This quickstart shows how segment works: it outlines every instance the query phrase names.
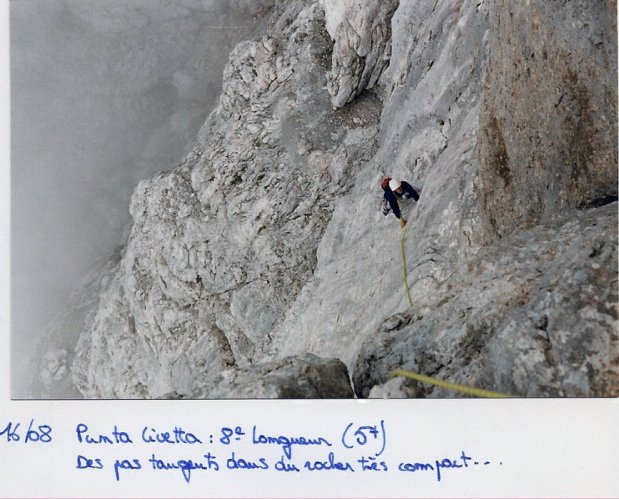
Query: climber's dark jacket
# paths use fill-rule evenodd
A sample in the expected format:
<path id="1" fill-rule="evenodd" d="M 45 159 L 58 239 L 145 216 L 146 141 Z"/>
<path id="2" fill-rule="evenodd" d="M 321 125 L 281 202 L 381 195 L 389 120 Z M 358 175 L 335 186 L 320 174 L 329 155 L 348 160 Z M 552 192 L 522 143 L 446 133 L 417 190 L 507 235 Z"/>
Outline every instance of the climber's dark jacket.
<path id="1" fill-rule="evenodd" d="M 393 191 L 387 186 L 384 190 L 384 198 L 388 203 L 396 218 L 400 219 L 401 215 L 400 209 L 397 200 L 403 198 L 409 199 L 412 198 L 416 201 L 420 200 L 419 199 L 419 195 L 411 185 L 405 181 L 401 181 L 401 185 L 403 192 L 402 194 Z"/>

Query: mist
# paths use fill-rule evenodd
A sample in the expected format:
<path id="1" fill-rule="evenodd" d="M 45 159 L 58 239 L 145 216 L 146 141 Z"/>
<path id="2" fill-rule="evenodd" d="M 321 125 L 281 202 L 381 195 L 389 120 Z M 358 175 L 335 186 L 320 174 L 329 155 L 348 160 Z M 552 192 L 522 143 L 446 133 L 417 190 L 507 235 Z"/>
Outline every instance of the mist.
<path id="1" fill-rule="evenodd" d="M 10 2 L 11 109 L 11 351 L 12 397 L 28 398 L 37 373 L 36 345 L 46 325 L 63 310 L 72 292 L 80 286 L 86 275 L 107 260 L 123 241 L 130 226 L 129 205 L 131 193 L 138 182 L 174 165 L 188 152 L 199 128 L 215 106 L 221 87 L 223 69 L 233 45 L 258 33 L 263 18 L 260 6 L 266 2 L 210 0 L 14 0 Z"/>

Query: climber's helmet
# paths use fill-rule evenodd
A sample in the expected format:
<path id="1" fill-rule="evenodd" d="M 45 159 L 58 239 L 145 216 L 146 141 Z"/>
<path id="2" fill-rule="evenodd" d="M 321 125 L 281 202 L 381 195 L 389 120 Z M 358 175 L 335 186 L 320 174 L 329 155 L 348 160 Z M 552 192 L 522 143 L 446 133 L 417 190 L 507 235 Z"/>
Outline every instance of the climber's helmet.
<path id="1" fill-rule="evenodd" d="M 401 182 L 395 179 L 391 179 L 389 182 L 389 186 L 391 190 L 395 192 L 396 191 L 401 188 Z"/>

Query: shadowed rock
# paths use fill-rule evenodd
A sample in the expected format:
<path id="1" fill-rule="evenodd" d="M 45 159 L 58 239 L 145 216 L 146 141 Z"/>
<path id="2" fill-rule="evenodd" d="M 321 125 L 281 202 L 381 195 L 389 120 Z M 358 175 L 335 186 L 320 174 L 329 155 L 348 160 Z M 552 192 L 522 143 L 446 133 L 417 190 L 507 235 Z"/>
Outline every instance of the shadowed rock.
<path id="1" fill-rule="evenodd" d="M 250 399 L 293 399 L 352 398 L 354 394 L 350 383 L 348 369 L 339 359 L 322 359 L 310 354 L 296 357 L 291 357 L 261 364 L 250 368 L 225 370 L 215 381 L 213 389 L 205 394 L 196 394 L 196 398 L 222 399 L 221 398 Z"/>

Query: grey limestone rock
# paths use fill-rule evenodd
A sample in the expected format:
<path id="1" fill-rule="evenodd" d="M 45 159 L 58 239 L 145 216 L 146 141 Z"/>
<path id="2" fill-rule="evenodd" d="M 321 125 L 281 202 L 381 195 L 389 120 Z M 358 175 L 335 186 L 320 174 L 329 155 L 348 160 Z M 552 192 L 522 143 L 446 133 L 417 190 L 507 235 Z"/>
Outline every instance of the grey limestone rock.
<path id="1" fill-rule="evenodd" d="M 386 381 L 391 370 L 401 367 L 454 382 L 525 396 L 617 396 L 619 388 L 617 321 L 617 205 L 612 200 L 609 178 L 616 173 L 616 91 L 613 86 L 615 24 L 595 12 L 595 6 L 613 9 L 614 3 L 572 2 L 567 9 L 552 9 L 541 2 L 431 1 L 372 2 L 278 1 L 266 37 L 238 45 L 225 71 L 219 107 L 207 120 L 191 154 L 173 169 L 140 183 L 132 198 L 133 227 L 123 258 L 112 272 L 91 325 L 81 333 L 71 372 L 85 397 L 321 397 L 345 388 L 343 365 L 306 356 L 341 360 L 352 374 L 357 396 L 434 397 L 448 394 L 414 382 Z M 380 180 L 385 174 L 410 181 L 421 193 L 421 200 L 403 205 L 408 230 L 401 232 L 394 216 L 382 216 Z M 320 376 L 334 392 L 316 389 Z M 500 180 L 508 167 L 509 184 Z M 404 284 L 411 286 L 411 305 Z"/>
<path id="2" fill-rule="evenodd" d="M 334 42 L 331 68 L 327 76 L 327 85 L 334 106 L 339 107 L 343 106 L 365 90 L 374 87 L 389 62 L 391 51 L 391 20 L 400 0 L 320 0 L 326 12 L 326 26 Z"/>
<path id="3" fill-rule="evenodd" d="M 404 215 L 409 221 L 404 247 L 407 258 L 407 273 L 414 304 L 430 302 L 457 264 L 479 250 L 475 240 L 479 219 L 474 183 L 477 165 L 473 144 L 476 139 L 482 82 L 470 76 L 484 73 L 483 42 L 487 27 L 486 15 L 473 2 L 461 3 L 458 11 L 445 2 L 417 11 L 412 4 L 401 4 L 394 16 L 394 33 L 393 50 L 398 56 L 397 69 L 385 72 L 386 87 L 376 154 L 355 173 L 355 185 L 339 201 L 317 251 L 317 268 L 292 305 L 283 322 L 274 329 L 268 351 L 270 355 L 293 355 L 307 351 L 323 357 L 336 356 L 352 367 L 365 339 L 379 328 L 383 320 L 409 307 L 403 284 L 401 236 L 396 219 L 391 215 L 384 217 L 380 210 L 382 192 L 379 185 L 383 175 L 405 178 L 422 191 L 419 203 L 409 202 L 404 205 Z M 422 66 L 419 60 L 429 56 L 435 64 Z M 431 42 L 438 33 L 451 30 L 437 42 Z M 415 37 L 408 36 L 411 23 L 415 26 Z"/>
<path id="4" fill-rule="evenodd" d="M 393 399 L 416 398 L 417 392 L 414 382 L 401 376 L 391 379 L 383 384 L 378 384 L 373 386 L 370 391 L 367 398 L 384 399 Z"/>
<path id="5" fill-rule="evenodd" d="M 563 2 L 560 7 L 542 0 L 527 2 L 526 8 L 515 2 L 501 2 L 491 13 L 488 74 L 480 118 L 479 151 L 480 158 L 479 191 L 482 218 L 491 237 L 501 237 L 563 214 L 566 210 L 594 205 L 600 198 L 617 195 L 617 85 L 614 77 L 617 73 L 617 42 L 610 34 L 617 32 L 616 2 L 580 0 Z"/>
<path id="6" fill-rule="evenodd" d="M 368 338 L 354 369 L 354 385 L 358 396 L 367 396 L 375 385 L 384 384 L 393 370 L 401 368 L 448 381 L 518 396 L 619 396 L 619 336 L 617 330 L 617 276 L 607 269 L 617 267 L 617 238 L 614 230 L 617 220 L 617 207 L 615 203 L 604 207 L 590 210 L 555 225 L 541 225 L 521 233 L 507 242 L 484 249 L 473 259 L 455 270 L 454 274 L 435 297 L 436 302 L 424 307 L 413 306 L 409 311 L 385 321 L 376 334 Z M 417 387 L 417 396 L 441 397 L 455 394 L 426 385 Z"/>
<path id="7" fill-rule="evenodd" d="M 284 358 L 247 368 L 225 370 L 214 382 L 214 387 L 204 394 L 195 394 L 199 398 L 219 399 L 224 398 L 246 399 L 265 399 L 352 398 L 354 395 L 346 366 L 338 359 L 322 359 L 310 354 L 300 356 Z"/>
<path id="8" fill-rule="evenodd" d="M 378 112 L 370 96 L 362 110 L 334 111 L 323 89 L 330 45 L 321 8 L 310 2 L 296 1 L 280 5 L 267 34 L 262 39 L 237 45 L 226 70 L 220 106 L 209 118 L 192 153 L 174 169 L 139 183 L 129 208 L 134 222 L 126 251 L 90 331 L 83 333 L 72 370 L 81 391 L 88 397 L 157 397 L 174 391 L 183 396 L 205 389 L 224 368 L 248 367 L 316 267 L 316 250 L 338 198 L 351 186 L 357 166 L 371 156 L 377 131 Z"/>

